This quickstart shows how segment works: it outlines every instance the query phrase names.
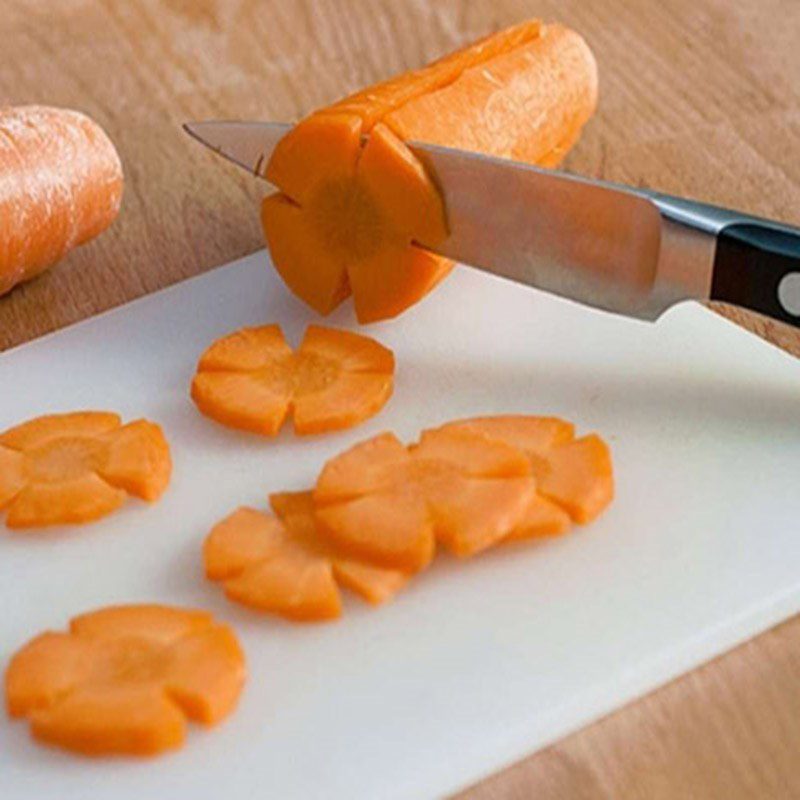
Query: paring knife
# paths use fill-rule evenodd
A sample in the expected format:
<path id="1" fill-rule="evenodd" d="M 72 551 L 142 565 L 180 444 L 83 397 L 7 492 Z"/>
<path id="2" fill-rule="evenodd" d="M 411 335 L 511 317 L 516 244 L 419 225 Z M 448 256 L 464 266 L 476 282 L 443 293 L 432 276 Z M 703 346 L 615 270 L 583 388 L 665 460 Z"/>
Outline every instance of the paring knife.
<path id="1" fill-rule="evenodd" d="M 443 193 L 450 236 L 435 252 L 482 270 L 612 312 L 654 321 L 673 304 L 689 299 L 712 300 L 739 306 L 800 328 L 800 229 L 735 211 L 638 188 L 622 186 L 440 146 L 414 142 L 409 144 Z M 186 123 L 185 131 L 216 152 L 261 178 L 275 145 L 292 126 L 284 123 L 221 121 Z"/>

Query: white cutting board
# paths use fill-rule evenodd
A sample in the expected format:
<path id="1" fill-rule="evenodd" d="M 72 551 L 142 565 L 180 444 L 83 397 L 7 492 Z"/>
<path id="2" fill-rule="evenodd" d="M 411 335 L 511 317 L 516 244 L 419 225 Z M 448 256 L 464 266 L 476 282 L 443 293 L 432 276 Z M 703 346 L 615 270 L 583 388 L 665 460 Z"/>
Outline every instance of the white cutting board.
<path id="1" fill-rule="evenodd" d="M 32 744 L 25 723 L 0 720 L 0 794 L 4 799 L 281 798 L 424 798 L 447 794 L 558 738 L 800 609 L 800 363 L 696 305 L 680 306 L 655 325 L 617 318 L 461 268 L 429 298 L 401 318 L 367 329 L 397 353 L 396 393 L 382 414 L 352 432 L 296 440 L 288 431 L 273 442 L 222 428 L 197 414 L 187 395 L 196 357 L 212 339 L 239 326 L 278 321 L 295 342 L 312 316 L 279 284 L 262 252 L 253 256 L 0 356 L 0 429 L 43 412 L 96 407 L 158 420 L 171 440 L 176 468 L 171 489 L 153 508 L 134 501 L 121 512 L 90 527 L 15 534 L 0 527 L 0 658 L 3 662 L 30 637 L 83 611 L 111 603 L 153 601 L 206 607 L 237 627 L 249 660 L 249 679 L 237 712 L 216 730 L 193 730 L 183 751 L 154 760 L 86 760 Z M 225 601 L 220 590 L 202 578 L 200 543 L 213 523 L 239 504 L 264 504 L 267 492 L 308 487 L 327 457 L 385 428 L 411 439 L 422 428 L 459 416 L 505 412 L 559 414 L 605 436 L 614 450 L 618 499 L 600 521 L 561 540 L 499 550 L 462 564 L 443 558 L 390 605 L 375 611 L 352 599 L 339 623 L 303 627 L 248 612 Z M 331 318 L 332 325 L 353 325 L 347 309 Z"/>

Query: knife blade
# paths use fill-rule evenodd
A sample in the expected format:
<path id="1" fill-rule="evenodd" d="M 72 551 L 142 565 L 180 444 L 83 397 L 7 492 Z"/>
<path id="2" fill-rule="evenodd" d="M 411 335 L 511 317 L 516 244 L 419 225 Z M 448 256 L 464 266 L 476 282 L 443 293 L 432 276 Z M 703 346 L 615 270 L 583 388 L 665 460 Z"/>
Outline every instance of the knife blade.
<path id="1" fill-rule="evenodd" d="M 407 143 L 442 191 L 450 233 L 448 240 L 430 249 L 464 264 L 595 307 L 653 321 L 671 306 L 686 299 L 715 300 L 744 307 L 800 328 L 800 229 L 726 209 L 647 190 L 590 179 L 494 157 L 418 142 Z M 222 156 L 261 178 L 274 148 L 292 125 L 277 122 L 205 121 L 184 124 L 187 133 Z"/>

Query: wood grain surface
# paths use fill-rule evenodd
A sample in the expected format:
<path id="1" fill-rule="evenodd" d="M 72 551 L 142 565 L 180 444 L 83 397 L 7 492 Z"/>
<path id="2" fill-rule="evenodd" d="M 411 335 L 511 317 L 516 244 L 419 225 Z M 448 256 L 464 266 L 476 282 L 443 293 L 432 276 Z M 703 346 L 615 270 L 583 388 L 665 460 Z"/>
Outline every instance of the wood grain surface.
<path id="1" fill-rule="evenodd" d="M 363 84 L 423 62 L 470 39 L 528 16 L 562 20 L 583 32 L 597 54 L 601 76 L 601 109 L 567 166 L 577 172 L 689 195 L 795 223 L 800 222 L 800 2 L 793 0 L 254 0 L 2 0 L 0 23 L 0 104 L 44 103 L 84 109 L 107 129 L 122 154 L 127 182 L 121 218 L 103 237 L 76 251 L 46 275 L 0 300 L 0 349 L 4 349 L 244 255 L 262 246 L 256 208 L 264 187 L 189 143 L 178 126 L 187 119 L 217 117 L 292 119 Z M 472 788 L 461 798 L 492 800 L 500 798 L 654 800 L 662 798 L 800 798 L 800 619 L 794 619 L 710 664 Z M 800 335 L 752 317 L 744 323 L 800 355 Z"/>

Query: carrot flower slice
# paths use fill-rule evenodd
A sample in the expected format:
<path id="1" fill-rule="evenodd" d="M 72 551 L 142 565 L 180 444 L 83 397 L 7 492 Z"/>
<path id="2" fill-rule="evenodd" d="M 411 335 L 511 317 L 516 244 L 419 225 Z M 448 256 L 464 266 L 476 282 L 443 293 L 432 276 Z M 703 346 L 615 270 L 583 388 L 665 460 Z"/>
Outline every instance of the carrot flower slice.
<path id="1" fill-rule="evenodd" d="M 388 400 L 393 388 L 394 359 L 392 353 L 373 339 L 346 331 L 310 325 L 300 346 L 295 352 L 290 348 L 277 324 L 237 331 L 213 343 L 201 357 L 191 390 L 192 398 L 202 413 L 225 425 L 269 436 L 275 436 L 289 415 L 293 416 L 295 432 L 302 435 L 327 432 L 353 426 L 378 412 Z"/>
<path id="2" fill-rule="evenodd" d="M 538 494 L 531 504 L 528 514 L 514 535 L 514 539 L 563 533 L 570 527 L 570 520 L 582 524 L 590 522 L 602 513 L 614 498 L 614 485 L 612 459 L 608 446 L 598 435 L 592 434 L 576 439 L 573 424 L 554 417 L 520 416 L 502 416 L 475 418 L 449 423 L 438 430 L 456 432 L 468 432 L 481 435 L 492 441 L 501 442 L 520 448 L 529 459 L 537 482 Z"/>
<path id="3" fill-rule="evenodd" d="M 388 431 L 360 443 L 327 461 L 312 492 L 271 494 L 272 514 L 242 507 L 216 525 L 205 540 L 203 554 L 206 577 L 222 583 L 228 598 L 252 608 L 294 620 L 315 621 L 337 618 L 342 614 L 341 587 L 347 587 L 375 605 L 388 600 L 432 560 L 437 544 L 459 557 L 473 556 L 499 544 L 565 534 L 575 522 L 586 523 L 606 508 L 613 494 L 613 476 L 608 446 L 595 434 L 576 439 L 573 424 L 557 418 L 526 416 L 496 416 L 455 421 L 423 432 L 416 443 L 407 446 Z M 357 363 L 370 354 L 350 354 Z"/>
<path id="4" fill-rule="evenodd" d="M 329 544 L 318 534 L 310 492 L 272 494 L 270 501 L 274 515 L 249 508 L 240 508 L 214 527 L 205 541 L 203 553 L 206 574 L 209 579 L 222 581 L 228 598 L 257 610 L 277 614 L 296 621 L 324 621 L 341 616 L 340 584 L 353 591 L 372 604 L 388 601 L 407 581 L 410 575 L 398 570 L 386 569 L 351 558 Z"/>
<path id="5" fill-rule="evenodd" d="M 615 493 L 610 449 L 596 433 L 576 439 L 573 423 L 552 417 L 508 415 L 460 420 L 423 432 L 418 443 L 407 447 L 389 432 L 365 441 L 329 461 L 320 473 L 314 493 L 320 530 L 341 549 L 384 565 L 413 571 L 424 567 L 431 559 L 437 541 L 458 556 L 470 556 L 499 543 L 565 534 L 574 522 L 584 524 L 596 518 L 609 505 Z"/>
<path id="6" fill-rule="evenodd" d="M 536 490 L 529 461 L 515 446 L 466 431 L 433 430 L 424 433 L 418 444 L 406 448 L 393 434 L 386 433 L 357 445 L 325 464 L 313 494 L 321 531 L 343 551 L 386 567 L 415 571 L 424 568 L 432 558 L 437 540 L 458 556 L 471 556 L 508 537 L 520 522 Z"/>
<path id="7" fill-rule="evenodd" d="M 233 632 L 204 612 L 154 605 L 133 605 L 106 608 L 74 618 L 67 633 L 47 632 L 33 639 L 12 657 L 5 674 L 6 705 L 10 716 L 29 718 L 33 735 L 39 740 L 88 755 L 124 754 L 149 756 L 183 744 L 187 719 L 212 726 L 233 711 L 245 679 L 245 658 Z"/>
<path id="8" fill-rule="evenodd" d="M 0 508 L 7 511 L 6 524 L 13 529 L 88 522 L 101 518 L 121 506 L 129 494 L 152 502 L 159 498 L 170 482 L 171 460 L 169 447 L 159 426 L 144 419 L 123 425 L 117 414 L 91 411 L 49 415 L 30 420 L 0 434 Z"/>

